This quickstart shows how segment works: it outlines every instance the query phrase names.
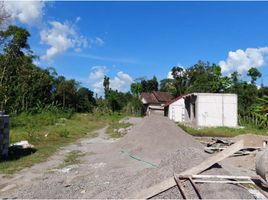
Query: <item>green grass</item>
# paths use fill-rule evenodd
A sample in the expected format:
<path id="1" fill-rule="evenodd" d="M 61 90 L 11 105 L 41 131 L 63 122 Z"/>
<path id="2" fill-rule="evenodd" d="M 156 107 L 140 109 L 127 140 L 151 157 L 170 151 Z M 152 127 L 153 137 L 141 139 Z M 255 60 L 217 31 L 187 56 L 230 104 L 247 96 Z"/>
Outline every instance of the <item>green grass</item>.
<path id="1" fill-rule="evenodd" d="M 59 164 L 59 168 L 63 168 L 70 165 L 79 164 L 80 162 L 79 157 L 81 157 L 85 155 L 85 154 L 80 151 L 74 150 L 75 151 L 71 151 L 67 156 L 64 161 L 60 166 Z"/>
<path id="2" fill-rule="evenodd" d="M 117 130 L 121 128 L 126 128 L 132 125 L 129 123 L 119 123 L 117 120 L 116 122 L 112 122 L 110 123 L 108 128 L 107 131 L 107 135 L 108 133 L 110 137 L 114 138 L 118 138 L 122 137 L 121 134 L 116 131 L 114 131 L 114 129 L 118 129 Z"/>
<path id="3" fill-rule="evenodd" d="M 104 120 L 108 121 L 108 125 L 109 125 L 107 129 L 107 134 L 112 138 L 118 138 L 123 137 L 118 132 L 114 132 L 114 129 L 125 128 L 126 128 L 132 125 L 129 123 L 119 123 L 119 121 L 128 116 L 125 114 L 119 113 L 115 113 L 112 115 L 108 115 L 99 117 L 103 120 Z"/>
<path id="4" fill-rule="evenodd" d="M 182 129 L 191 135 L 196 136 L 200 136 L 200 137 L 204 136 L 213 137 L 233 137 L 244 134 L 249 134 L 264 135 L 268 135 L 268 129 L 260 129 L 249 126 L 245 126 L 244 128 L 229 128 L 225 127 L 209 128 L 202 128 L 198 129 L 190 127 L 187 126 L 182 124 L 178 124 Z"/>
<path id="5" fill-rule="evenodd" d="M 8 161 L 0 161 L 0 172 L 6 174 L 11 174 L 26 167 L 29 167 L 36 163 L 44 161 L 61 147 L 65 146 L 83 137 L 95 137 L 96 135 L 90 132 L 103 127 L 109 124 L 114 123 L 125 116 L 119 114 L 115 114 L 108 116 L 96 116 L 92 114 L 73 114 L 61 112 L 61 113 L 47 111 L 33 115 L 24 113 L 18 116 L 11 117 L 10 143 L 12 143 L 23 140 L 27 140 L 35 146 L 36 150 L 30 150 L 26 152 L 17 151 L 11 152 Z"/>

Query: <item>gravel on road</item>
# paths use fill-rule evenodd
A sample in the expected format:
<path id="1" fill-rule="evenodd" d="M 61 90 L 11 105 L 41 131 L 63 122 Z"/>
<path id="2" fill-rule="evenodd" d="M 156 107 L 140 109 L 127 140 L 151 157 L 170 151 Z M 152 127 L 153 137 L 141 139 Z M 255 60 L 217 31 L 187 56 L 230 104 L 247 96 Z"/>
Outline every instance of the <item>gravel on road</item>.
<path id="1" fill-rule="evenodd" d="M 64 149 L 65 151 L 76 150 L 80 150 L 85 155 L 79 158 L 81 162 L 76 165 L 66 166 L 69 170 L 45 170 L 37 178 L 26 181 L 16 180 L 16 188 L 12 190 L 0 193 L 0 198 L 108 198 L 127 198 L 140 190 L 148 187 L 160 182 L 176 173 L 181 172 L 200 163 L 210 155 L 206 154 L 203 150 L 203 146 L 192 137 L 185 132 L 167 118 L 160 115 L 155 114 L 149 117 L 137 118 L 131 121 L 135 122 L 129 133 L 119 140 L 115 140 L 109 139 L 102 129 L 98 137 L 93 139 L 84 139 L 75 144 L 69 146 Z M 199 184 L 204 198 L 214 198 L 242 199 L 254 198 L 245 189 L 234 185 L 220 184 Z M 181 198 L 177 188 L 173 188 L 161 194 L 156 198 Z M 223 168 L 213 168 L 204 173 L 224 174 L 228 174 Z"/>

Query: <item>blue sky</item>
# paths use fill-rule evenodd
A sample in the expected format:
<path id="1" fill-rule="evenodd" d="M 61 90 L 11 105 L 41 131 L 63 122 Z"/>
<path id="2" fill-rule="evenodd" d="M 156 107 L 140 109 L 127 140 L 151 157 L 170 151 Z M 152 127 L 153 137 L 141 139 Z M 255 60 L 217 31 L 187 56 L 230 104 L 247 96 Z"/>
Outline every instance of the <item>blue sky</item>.
<path id="1" fill-rule="evenodd" d="M 7 8 L 12 14 L 13 22 L 30 30 L 31 35 L 30 44 L 35 53 L 41 57 L 38 63 L 41 67 L 55 67 L 58 73 L 70 78 L 75 78 L 84 86 L 88 87 L 96 92 L 101 93 L 103 75 L 105 74 L 111 77 L 111 86 L 122 91 L 127 91 L 131 82 L 136 78 L 144 76 L 150 78 L 155 74 L 159 80 L 166 78 L 171 68 L 176 65 L 180 65 L 186 68 L 194 64 L 199 60 L 208 61 L 221 65 L 224 73 L 228 74 L 235 70 L 245 74 L 248 68 L 252 66 L 257 67 L 264 75 L 268 75 L 267 59 L 268 53 L 268 11 L 268 2 L 19 2 L 7 3 Z M 262 78 L 266 85 L 268 85 L 268 76 Z"/>

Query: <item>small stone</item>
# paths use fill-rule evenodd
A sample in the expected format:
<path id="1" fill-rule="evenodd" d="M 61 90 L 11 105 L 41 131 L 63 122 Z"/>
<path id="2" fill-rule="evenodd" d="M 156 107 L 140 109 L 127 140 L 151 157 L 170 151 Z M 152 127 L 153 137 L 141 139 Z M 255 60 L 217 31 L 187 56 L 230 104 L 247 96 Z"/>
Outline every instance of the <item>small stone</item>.
<path id="1" fill-rule="evenodd" d="M 64 187 L 70 187 L 71 185 L 72 184 L 68 184 L 64 185 Z"/>

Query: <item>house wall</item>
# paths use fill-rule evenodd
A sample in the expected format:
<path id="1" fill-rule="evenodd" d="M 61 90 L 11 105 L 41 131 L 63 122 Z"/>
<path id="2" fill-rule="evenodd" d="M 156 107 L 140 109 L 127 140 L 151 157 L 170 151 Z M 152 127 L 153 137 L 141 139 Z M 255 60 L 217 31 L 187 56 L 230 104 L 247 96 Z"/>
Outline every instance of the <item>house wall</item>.
<path id="1" fill-rule="evenodd" d="M 185 122 L 187 123 L 191 123 L 193 125 L 198 126 L 197 117 L 198 117 L 197 114 L 198 107 L 197 100 L 197 95 L 193 94 L 189 94 L 191 95 L 186 96 L 184 102 L 185 100 Z"/>
<path id="2" fill-rule="evenodd" d="M 169 119 L 170 119 L 176 122 L 182 122 L 184 121 L 185 111 L 184 99 L 182 99 L 184 98 L 180 99 L 176 101 L 169 105 L 169 110 L 168 115 Z"/>
<path id="3" fill-rule="evenodd" d="M 237 95 L 233 94 L 215 94 L 199 93 L 197 94 L 196 105 L 196 125 L 201 126 L 211 127 L 215 126 L 219 126 L 236 127 L 237 125 Z"/>

